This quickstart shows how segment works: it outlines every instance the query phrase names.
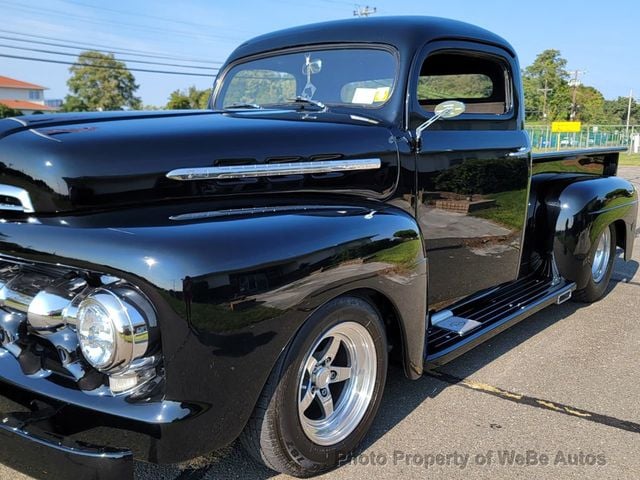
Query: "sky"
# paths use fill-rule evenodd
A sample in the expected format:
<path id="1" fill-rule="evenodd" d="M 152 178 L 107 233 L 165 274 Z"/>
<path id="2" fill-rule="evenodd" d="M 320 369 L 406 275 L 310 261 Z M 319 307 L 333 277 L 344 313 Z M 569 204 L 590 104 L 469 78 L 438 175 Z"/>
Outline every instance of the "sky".
<path id="1" fill-rule="evenodd" d="M 74 56 L 23 50 L 10 47 L 29 48 L 78 54 L 78 50 L 15 40 L 19 39 L 68 45 L 72 41 L 79 46 L 99 45 L 104 49 L 135 51 L 177 58 L 181 61 L 144 57 L 148 61 L 178 64 L 184 59 L 197 60 L 197 69 L 127 63 L 130 68 L 196 72 L 204 76 L 196 76 L 133 72 L 140 87 L 138 93 L 145 105 L 164 106 L 172 91 L 189 87 L 207 88 L 212 85 L 216 69 L 239 43 L 254 36 L 291 26 L 352 17 L 356 4 L 347 0 L 180 0 L 111 0 L 107 3 L 96 0 L 0 0 L 0 54 L 73 61 Z M 372 0 L 367 4 L 376 10 L 375 16 L 398 15 L 427 15 L 451 18 L 476 24 L 503 36 L 515 47 L 523 67 L 529 65 L 542 50 L 549 48 L 557 48 L 568 61 L 568 70 L 583 70 L 582 81 L 599 89 L 608 98 L 627 96 L 632 88 L 636 98 L 640 97 L 640 10 L 636 2 L 629 0 L 602 2 L 543 0 L 520 2 L 511 0 Z M 48 87 L 45 99 L 63 98 L 67 93 L 68 66 L 0 57 L 0 74 Z"/>

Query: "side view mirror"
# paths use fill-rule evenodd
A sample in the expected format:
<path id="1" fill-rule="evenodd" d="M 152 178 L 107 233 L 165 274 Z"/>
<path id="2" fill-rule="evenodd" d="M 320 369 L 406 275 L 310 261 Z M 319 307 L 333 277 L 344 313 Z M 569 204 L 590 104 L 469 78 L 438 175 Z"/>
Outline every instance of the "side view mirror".
<path id="1" fill-rule="evenodd" d="M 437 105 L 434 110 L 434 115 L 422 124 L 416 128 L 416 145 L 418 150 L 420 151 L 422 134 L 428 127 L 440 119 L 448 119 L 456 117 L 464 113 L 466 108 L 465 104 L 459 101 L 449 100 L 450 101 L 445 101 Z"/>

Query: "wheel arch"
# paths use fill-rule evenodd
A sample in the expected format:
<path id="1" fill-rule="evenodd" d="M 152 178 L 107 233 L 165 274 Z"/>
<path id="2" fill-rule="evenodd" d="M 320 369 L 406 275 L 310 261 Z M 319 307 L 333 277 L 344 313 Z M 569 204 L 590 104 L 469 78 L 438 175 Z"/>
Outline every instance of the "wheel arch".
<path id="1" fill-rule="evenodd" d="M 389 347 L 389 355 L 391 359 L 402 362 L 403 367 L 407 376 L 412 378 L 412 371 L 410 367 L 411 360 L 407 356 L 408 351 L 407 346 L 409 340 L 407 336 L 400 312 L 392 300 L 382 292 L 369 288 L 361 288 L 346 293 L 341 296 L 353 296 L 362 298 L 374 306 L 380 314 L 385 326 L 387 340 Z"/>
<path id="2" fill-rule="evenodd" d="M 556 199 L 546 198 L 547 211 L 555 213 L 556 217 L 553 241 L 553 251 L 560 273 L 564 278 L 576 282 L 578 290 L 585 287 L 591 275 L 589 256 L 594 243 L 605 228 L 613 224 L 617 235 L 616 245 L 625 250 L 625 259 L 631 259 L 638 201 L 637 193 L 630 183 L 620 177 L 602 177 L 604 178 L 586 179 L 582 178 L 566 186 Z"/>

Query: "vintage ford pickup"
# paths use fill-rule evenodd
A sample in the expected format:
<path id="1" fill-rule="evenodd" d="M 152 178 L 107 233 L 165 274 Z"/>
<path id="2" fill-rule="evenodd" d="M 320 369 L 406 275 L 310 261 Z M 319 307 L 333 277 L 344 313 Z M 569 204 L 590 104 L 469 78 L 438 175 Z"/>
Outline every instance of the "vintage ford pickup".
<path id="1" fill-rule="evenodd" d="M 239 440 L 251 456 L 275 470 L 303 477 L 332 469 L 361 442 L 378 411 L 390 360 L 399 362 L 412 380 L 545 307 L 571 298 L 592 303 L 605 294 L 618 248 L 631 258 L 638 198 L 631 184 L 616 176 L 619 148 L 532 154 L 525 130 L 520 70 L 514 49 L 497 35 L 468 24 L 436 18 L 398 17 L 346 20 L 295 28 L 256 38 L 239 46 L 218 73 L 208 111 L 86 113 L 30 116 L 0 120 L 0 461 L 40 478 L 124 478 L 133 474 L 133 460 L 178 464 Z"/>

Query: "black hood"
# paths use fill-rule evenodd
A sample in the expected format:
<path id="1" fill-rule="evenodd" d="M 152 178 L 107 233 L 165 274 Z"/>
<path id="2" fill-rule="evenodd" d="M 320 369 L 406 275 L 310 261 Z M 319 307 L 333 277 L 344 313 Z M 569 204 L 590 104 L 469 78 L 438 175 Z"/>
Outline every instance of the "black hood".
<path id="1" fill-rule="evenodd" d="M 28 192 L 35 211 L 41 213 L 91 209 L 178 198 L 195 198 L 299 191 L 354 193 L 376 198 L 384 197 L 393 190 L 398 173 L 398 159 L 395 141 L 388 128 L 362 117 L 326 112 L 265 110 L 236 112 L 196 111 L 166 112 L 121 112 L 45 115 L 0 120 L 0 184 L 20 187 Z M 383 168 L 365 171 L 225 180 L 178 181 L 167 178 L 168 171 L 181 168 L 350 159 L 380 158 Z"/>

